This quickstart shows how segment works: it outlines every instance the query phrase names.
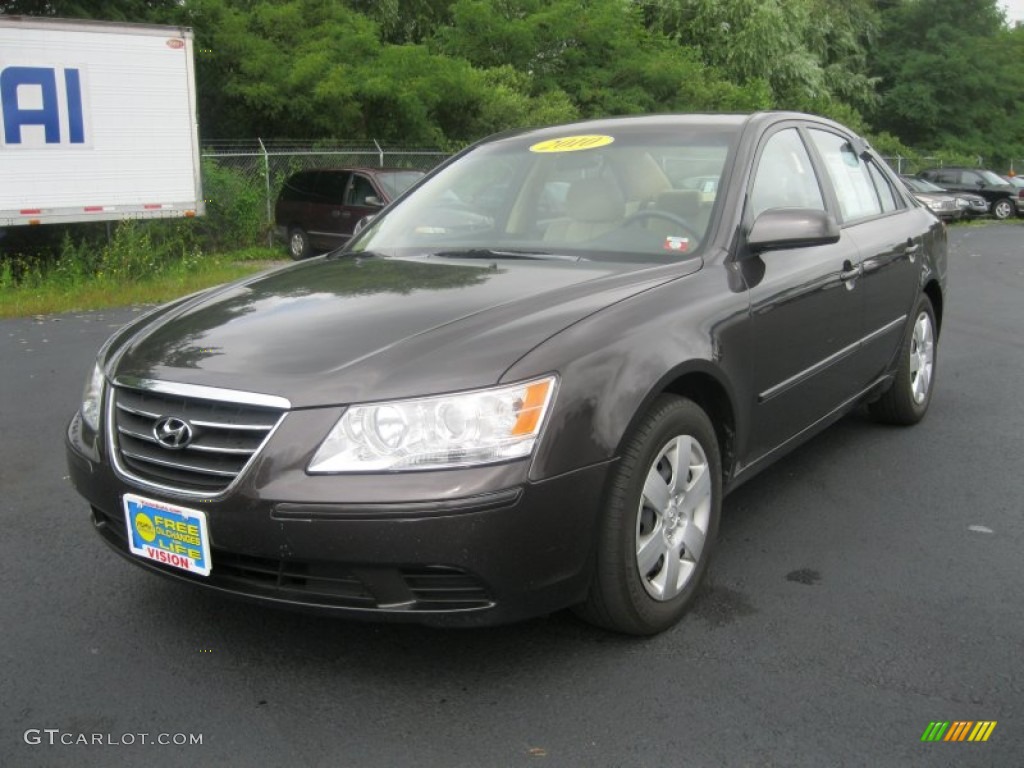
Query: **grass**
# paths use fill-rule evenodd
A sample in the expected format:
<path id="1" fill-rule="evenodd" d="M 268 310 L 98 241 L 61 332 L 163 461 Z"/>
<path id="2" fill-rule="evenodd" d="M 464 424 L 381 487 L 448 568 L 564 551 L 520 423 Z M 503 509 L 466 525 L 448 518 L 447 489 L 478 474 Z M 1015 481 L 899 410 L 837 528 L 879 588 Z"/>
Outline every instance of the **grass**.
<path id="1" fill-rule="evenodd" d="M 143 304 L 159 304 L 183 295 L 249 275 L 267 268 L 270 262 L 280 260 L 283 252 L 281 248 L 252 247 L 214 255 L 193 256 L 170 263 L 143 276 L 129 277 L 111 271 L 68 277 L 55 268 L 16 282 L 0 275 L 0 318 L 20 317 Z"/>

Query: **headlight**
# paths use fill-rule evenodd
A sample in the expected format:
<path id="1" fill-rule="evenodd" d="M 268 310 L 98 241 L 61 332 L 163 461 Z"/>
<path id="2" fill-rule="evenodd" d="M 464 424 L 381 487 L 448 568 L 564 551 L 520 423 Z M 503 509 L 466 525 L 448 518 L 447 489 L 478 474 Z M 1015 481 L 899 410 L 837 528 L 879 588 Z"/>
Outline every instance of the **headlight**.
<path id="1" fill-rule="evenodd" d="M 101 416 L 104 375 L 98 363 L 96 363 L 83 389 L 81 409 L 82 418 L 86 425 L 93 431 L 98 431 Z"/>
<path id="2" fill-rule="evenodd" d="M 335 473 L 448 468 L 491 463 L 529 456 L 534 448 L 555 390 L 557 378 L 550 376 L 538 380 L 451 395 L 352 406 L 340 418 L 319 448 L 307 470 L 312 473 Z"/>
<path id="3" fill-rule="evenodd" d="M 957 207 L 962 208 L 967 208 L 971 206 L 971 202 L 966 199 L 957 197 L 956 200 Z"/>

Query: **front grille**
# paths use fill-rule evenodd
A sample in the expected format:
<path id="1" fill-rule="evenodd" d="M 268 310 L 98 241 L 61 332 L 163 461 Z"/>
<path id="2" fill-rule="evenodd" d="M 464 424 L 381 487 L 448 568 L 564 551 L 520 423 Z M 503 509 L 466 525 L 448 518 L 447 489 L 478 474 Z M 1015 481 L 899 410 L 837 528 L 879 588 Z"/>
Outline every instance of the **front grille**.
<path id="1" fill-rule="evenodd" d="M 129 552 L 125 520 L 93 507 L 94 524 L 106 541 L 130 559 L 165 573 L 198 583 L 211 585 L 249 596 L 270 598 L 311 606 L 378 610 L 382 609 L 437 612 L 473 610 L 492 607 L 494 603 L 486 586 L 475 576 L 458 568 L 436 565 L 401 567 L 375 566 L 369 567 L 327 562 L 271 558 L 240 554 L 213 547 L 211 551 L 212 573 L 206 578 L 133 555 Z"/>
<path id="2" fill-rule="evenodd" d="M 125 474 L 140 480 L 169 488 L 205 494 L 216 494 L 227 488 L 255 455 L 283 415 L 283 410 L 224 399 L 215 400 L 191 396 L 118 386 L 112 392 L 112 444 L 119 467 Z M 157 438 L 155 427 L 168 417 L 183 420 L 191 426 L 192 439 L 186 447 L 178 449 L 166 447 Z"/>

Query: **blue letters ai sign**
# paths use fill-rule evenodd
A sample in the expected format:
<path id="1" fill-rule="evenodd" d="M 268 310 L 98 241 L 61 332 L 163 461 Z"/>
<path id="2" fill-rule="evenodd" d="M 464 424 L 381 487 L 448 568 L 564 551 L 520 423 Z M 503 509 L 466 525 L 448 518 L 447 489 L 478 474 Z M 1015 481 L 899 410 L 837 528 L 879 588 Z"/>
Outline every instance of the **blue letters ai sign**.
<path id="1" fill-rule="evenodd" d="M 80 70 L 76 68 L 10 66 L 0 70 L 0 108 L 2 112 L 2 143 L 9 148 L 24 146 L 72 146 L 86 144 L 84 114 Z"/>

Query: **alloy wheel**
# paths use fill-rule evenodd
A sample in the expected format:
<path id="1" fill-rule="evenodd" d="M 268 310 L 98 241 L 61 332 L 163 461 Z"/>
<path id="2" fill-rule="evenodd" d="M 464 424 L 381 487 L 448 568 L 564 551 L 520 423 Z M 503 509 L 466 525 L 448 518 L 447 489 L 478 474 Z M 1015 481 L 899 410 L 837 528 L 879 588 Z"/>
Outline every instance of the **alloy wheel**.
<path id="1" fill-rule="evenodd" d="M 647 474 L 637 513 L 636 530 L 636 563 L 645 591 L 657 601 L 669 601 L 683 591 L 695 572 L 703 551 L 710 521 L 712 502 L 712 487 L 711 472 L 705 452 L 697 439 L 686 435 L 679 435 L 668 442 L 657 455 Z"/>
<path id="2" fill-rule="evenodd" d="M 923 403 L 929 393 L 934 366 L 934 336 L 930 315 L 921 311 L 915 323 L 910 346 L 910 384 L 912 397 L 917 404 Z"/>

